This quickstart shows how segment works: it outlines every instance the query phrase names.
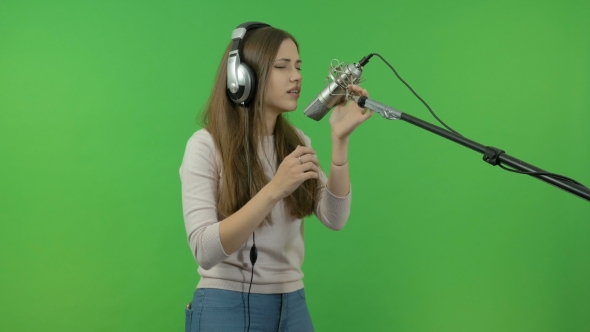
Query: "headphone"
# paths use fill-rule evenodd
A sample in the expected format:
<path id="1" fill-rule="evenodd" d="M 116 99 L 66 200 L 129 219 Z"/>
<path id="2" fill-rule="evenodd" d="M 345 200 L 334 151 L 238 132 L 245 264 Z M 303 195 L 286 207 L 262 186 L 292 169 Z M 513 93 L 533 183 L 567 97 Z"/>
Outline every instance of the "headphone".
<path id="1" fill-rule="evenodd" d="M 241 45 L 240 45 L 247 31 L 263 27 L 270 27 L 270 25 L 260 22 L 247 22 L 238 26 L 232 33 L 232 45 L 229 53 L 227 65 L 227 90 L 229 98 L 236 104 L 244 104 L 250 101 L 254 96 L 256 92 L 256 77 L 251 67 L 240 61 Z"/>

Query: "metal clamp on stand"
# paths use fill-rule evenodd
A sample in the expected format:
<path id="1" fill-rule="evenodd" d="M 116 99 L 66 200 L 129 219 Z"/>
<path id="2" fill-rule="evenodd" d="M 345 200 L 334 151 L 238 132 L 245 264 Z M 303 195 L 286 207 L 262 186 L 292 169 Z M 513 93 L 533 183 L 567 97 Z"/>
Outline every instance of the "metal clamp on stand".
<path id="1" fill-rule="evenodd" d="M 500 164 L 499 158 L 501 154 L 505 153 L 505 151 L 494 147 L 488 146 L 487 146 L 484 153 L 483 160 L 488 163 L 494 166 Z"/>

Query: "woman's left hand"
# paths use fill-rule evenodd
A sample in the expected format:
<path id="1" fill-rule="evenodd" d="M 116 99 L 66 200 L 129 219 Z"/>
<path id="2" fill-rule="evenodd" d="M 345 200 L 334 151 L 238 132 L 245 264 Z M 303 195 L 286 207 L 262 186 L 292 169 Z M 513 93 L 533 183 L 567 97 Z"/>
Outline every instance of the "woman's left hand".
<path id="1" fill-rule="evenodd" d="M 355 129 L 362 123 L 371 117 L 373 113 L 373 111 L 359 107 L 354 101 L 349 102 L 345 100 L 337 105 L 334 110 L 333 110 L 329 120 L 331 126 L 333 139 L 346 140 Z M 356 85 L 349 85 L 349 88 L 354 94 L 368 97 L 367 91 Z"/>

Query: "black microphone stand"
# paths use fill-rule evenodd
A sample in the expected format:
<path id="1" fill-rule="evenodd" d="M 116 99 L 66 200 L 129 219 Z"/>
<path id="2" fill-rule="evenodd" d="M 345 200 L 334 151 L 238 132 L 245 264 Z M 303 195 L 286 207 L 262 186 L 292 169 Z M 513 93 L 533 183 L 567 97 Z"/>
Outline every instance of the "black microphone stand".
<path id="1" fill-rule="evenodd" d="M 501 164 L 507 165 L 515 169 L 525 172 L 548 173 L 548 172 L 509 155 L 502 150 L 491 146 L 486 146 L 429 123 L 405 113 L 376 102 L 370 100 L 365 97 L 355 98 L 360 107 L 366 107 L 380 114 L 387 119 L 399 119 L 421 128 L 483 154 L 483 160 L 494 166 Z M 527 174 L 529 175 L 568 192 L 583 199 L 590 202 L 590 189 L 572 182 L 557 178 L 551 175 L 539 174 Z"/>

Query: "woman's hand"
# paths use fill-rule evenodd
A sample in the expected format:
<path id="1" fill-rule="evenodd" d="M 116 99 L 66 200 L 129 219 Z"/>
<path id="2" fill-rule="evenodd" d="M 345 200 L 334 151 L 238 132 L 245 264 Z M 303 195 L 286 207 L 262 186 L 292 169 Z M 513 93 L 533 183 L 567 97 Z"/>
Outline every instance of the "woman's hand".
<path id="1" fill-rule="evenodd" d="M 333 110 L 329 120 L 332 130 L 332 137 L 343 141 L 347 139 L 354 130 L 363 122 L 372 116 L 373 111 L 359 107 L 355 102 L 348 102 L 345 100 L 337 105 L 334 110 Z M 355 85 L 349 85 L 349 89 L 356 95 L 368 96 L 367 91 Z"/>
<path id="2" fill-rule="evenodd" d="M 319 178 L 319 162 L 315 152 L 312 148 L 303 146 L 298 146 L 295 150 L 284 159 L 279 166 L 275 175 L 268 185 L 273 185 L 273 191 L 278 194 L 280 199 L 287 197 L 301 185 L 306 180 L 314 178 Z"/>
<path id="3" fill-rule="evenodd" d="M 271 211 L 278 201 L 288 196 L 300 186 L 306 180 L 319 177 L 319 164 L 314 150 L 308 147 L 299 146 L 281 162 L 273 179 L 258 193 L 240 209 L 228 217 L 220 221 L 219 230 L 219 234 L 224 253 L 231 254 L 243 246 L 248 239 L 264 220 Z"/>

